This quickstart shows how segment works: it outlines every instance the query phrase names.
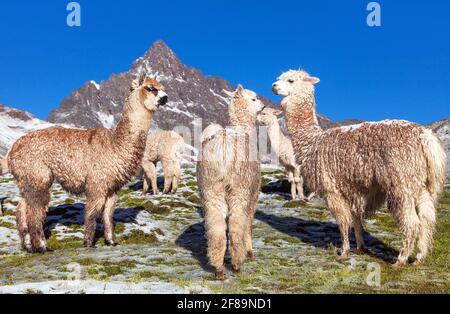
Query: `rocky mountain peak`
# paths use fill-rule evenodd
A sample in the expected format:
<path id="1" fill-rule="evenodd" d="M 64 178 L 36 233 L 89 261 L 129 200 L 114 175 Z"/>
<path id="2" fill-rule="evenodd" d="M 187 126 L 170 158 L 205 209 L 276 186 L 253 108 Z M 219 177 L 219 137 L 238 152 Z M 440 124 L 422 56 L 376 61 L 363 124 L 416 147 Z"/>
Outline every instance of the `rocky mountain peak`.
<path id="1" fill-rule="evenodd" d="M 212 77 L 206 76 L 196 69 L 183 64 L 172 50 L 162 41 L 156 41 L 145 54 L 134 62 L 127 73 L 112 74 L 108 80 L 99 84 L 91 81 L 71 93 L 68 98 L 62 101 L 59 107 L 51 113 L 48 120 L 54 123 L 63 123 L 85 128 L 100 127 L 113 127 L 120 119 L 124 101 L 127 95 L 131 81 L 144 70 L 149 74 L 157 78 L 164 85 L 169 96 L 169 103 L 158 112 L 154 118 L 155 122 L 154 127 L 166 129 L 171 129 L 177 126 L 191 126 L 193 121 L 197 118 L 202 118 L 204 127 L 213 122 L 225 125 L 228 119 L 227 100 L 224 90 L 233 91 L 233 85 L 219 77 Z"/>

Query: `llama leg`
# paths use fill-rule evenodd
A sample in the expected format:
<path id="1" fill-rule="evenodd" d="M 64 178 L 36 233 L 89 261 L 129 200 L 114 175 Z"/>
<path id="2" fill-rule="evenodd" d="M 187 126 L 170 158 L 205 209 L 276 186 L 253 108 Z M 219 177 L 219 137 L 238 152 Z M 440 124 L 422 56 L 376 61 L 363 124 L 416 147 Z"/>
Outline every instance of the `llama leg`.
<path id="1" fill-rule="evenodd" d="M 173 177 L 173 171 L 171 163 L 166 161 L 162 161 L 162 165 L 164 174 L 164 185 L 163 194 L 169 194 L 171 190 L 172 183 Z"/>
<path id="2" fill-rule="evenodd" d="M 256 259 L 253 250 L 253 246 L 252 242 L 253 234 L 253 217 L 249 218 L 250 221 L 247 224 L 247 229 L 245 233 L 245 246 L 246 256 L 249 260 L 253 261 Z"/>
<path id="3" fill-rule="evenodd" d="M 254 195 L 253 199 L 250 203 L 250 210 L 248 211 L 247 218 L 247 229 L 245 233 L 244 243 L 246 252 L 246 256 L 249 260 L 253 261 L 256 259 L 253 250 L 253 225 L 254 217 L 258 203 L 258 198 L 259 194 L 257 190 L 253 195 Z"/>
<path id="4" fill-rule="evenodd" d="M 342 243 L 342 247 L 340 256 L 343 258 L 347 258 L 350 250 L 349 233 L 351 223 L 351 219 L 350 208 L 345 200 L 338 196 L 332 195 L 327 198 L 327 202 L 330 209 L 338 224 L 341 236 Z"/>
<path id="5" fill-rule="evenodd" d="M 203 202 L 205 217 L 204 216 L 207 241 L 208 246 L 207 253 L 210 263 L 215 269 L 216 280 L 224 280 L 224 267 L 223 267 L 227 241 L 226 234 L 226 229 L 227 227 L 225 218 L 227 211 L 227 207 L 226 202 L 223 196 L 211 194 L 209 198 Z"/>
<path id="6" fill-rule="evenodd" d="M 435 208 L 433 200 L 431 196 L 428 191 L 424 190 L 421 194 L 418 203 L 416 207 L 420 223 L 418 238 L 418 251 L 414 265 L 418 265 L 422 263 L 425 259 L 431 246 L 432 246 L 434 229 L 435 229 Z"/>
<path id="7" fill-rule="evenodd" d="M 288 171 L 288 181 L 290 182 L 291 186 L 291 196 L 293 200 L 296 199 L 296 184 L 294 179 L 294 175 L 292 171 Z"/>
<path id="8" fill-rule="evenodd" d="M 363 234 L 364 236 L 363 220 L 361 216 L 359 215 L 355 215 L 354 219 L 353 217 L 355 235 L 357 244 L 356 254 L 363 254 L 364 252 L 364 248 L 365 244 L 364 243 L 364 239 Z"/>
<path id="9" fill-rule="evenodd" d="M 156 165 L 155 163 L 151 163 L 149 166 L 149 173 L 148 171 L 149 176 L 148 180 L 150 180 L 152 191 L 154 196 L 158 195 L 159 193 L 157 182 Z"/>
<path id="10" fill-rule="evenodd" d="M 27 200 L 26 215 L 28 230 L 31 241 L 32 248 L 32 252 L 43 253 L 47 251 L 46 241 L 44 232 L 43 227 L 46 216 L 47 211 L 47 207 L 50 200 L 50 195 L 49 191 L 45 192 L 39 193 L 39 198 L 34 198 L 33 202 Z"/>
<path id="11" fill-rule="evenodd" d="M 178 185 L 178 180 L 179 182 L 178 176 L 174 175 L 172 181 L 171 195 L 172 194 L 176 194 L 177 189 Z"/>
<path id="12" fill-rule="evenodd" d="M 394 214 L 399 222 L 403 238 L 402 245 L 397 261 L 393 266 L 394 268 L 398 268 L 402 266 L 407 262 L 409 257 L 412 253 L 414 248 L 415 241 L 419 231 L 420 223 L 419 217 L 417 215 L 414 204 L 411 200 L 405 200 L 402 202 L 395 202 L 395 204 L 400 204 L 399 208 L 394 208 Z"/>
<path id="13" fill-rule="evenodd" d="M 28 230 L 27 217 L 27 207 L 26 202 L 23 198 L 17 206 L 15 211 L 17 226 L 21 242 L 21 244 L 22 248 L 28 252 L 32 253 L 32 249 L 31 238 Z"/>
<path id="14" fill-rule="evenodd" d="M 100 216 L 104 208 L 106 200 L 104 197 L 94 197 L 90 196 L 92 197 L 88 197 L 84 213 L 84 225 L 85 229 L 84 234 L 84 247 L 94 247 L 94 240 L 97 222 L 97 220 Z"/>
<path id="15" fill-rule="evenodd" d="M 172 188 L 171 193 L 174 194 L 176 193 L 178 187 L 179 179 L 181 175 L 180 163 L 174 162 L 173 165 L 174 169 L 173 173 Z"/>
<path id="16" fill-rule="evenodd" d="M 294 177 L 294 179 L 296 183 L 297 193 L 300 200 L 304 200 L 303 180 L 300 176 L 299 176 L 298 177 Z"/>
<path id="17" fill-rule="evenodd" d="M 142 194 L 146 195 L 148 191 L 148 188 L 149 184 L 153 184 L 152 177 L 157 175 L 156 174 L 155 164 L 150 161 L 143 161 L 142 164 L 142 169 L 144 173 L 144 185 L 142 189 Z M 154 192 L 155 190 L 155 186 L 152 186 L 153 194 L 156 195 Z"/>
<path id="18" fill-rule="evenodd" d="M 228 201 L 229 209 L 228 226 L 228 230 L 230 245 L 230 251 L 232 267 L 234 272 L 239 273 L 241 265 L 244 261 L 246 257 L 245 239 L 246 233 L 250 227 L 248 225 L 249 221 L 246 210 L 249 209 L 248 202 L 243 202 L 242 197 L 239 192 L 230 194 Z"/>
<path id="19" fill-rule="evenodd" d="M 115 240 L 114 227 L 113 219 L 117 198 L 116 194 L 112 196 L 108 197 L 105 204 L 105 208 L 103 212 L 103 217 L 104 233 L 105 241 L 106 245 L 111 246 L 115 246 L 116 244 Z"/>

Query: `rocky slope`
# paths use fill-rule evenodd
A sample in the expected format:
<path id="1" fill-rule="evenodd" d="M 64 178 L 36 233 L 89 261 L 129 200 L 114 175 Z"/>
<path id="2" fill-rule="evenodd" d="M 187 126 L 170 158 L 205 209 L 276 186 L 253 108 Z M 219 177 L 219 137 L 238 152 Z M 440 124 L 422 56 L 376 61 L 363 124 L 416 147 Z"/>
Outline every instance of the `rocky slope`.
<path id="1" fill-rule="evenodd" d="M 0 157 L 5 155 L 10 147 L 18 138 L 31 131 L 51 127 L 55 125 L 38 119 L 31 114 L 27 112 L 20 110 L 14 109 L 6 106 L 0 103 Z"/>
<path id="2" fill-rule="evenodd" d="M 154 127 L 169 129 L 181 125 L 191 127 L 195 118 L 202 118 L 204 127 L 213 122 L 223 124 L 228 120 L 227 109 L 227 100 L 224 90 L 230 91 L 234 89 L 230 83 L 218 77 L 205 76 L 197 69 L 184 65 L 170 48 L 163 41 L 157 41 L 143 56 L 135 61 L 127 73 L 112 74 L 109 79 L 98 84 L 92 81 L 88 82 L 79 89 L 75 90 L 67 99 L 63 100 L 59 107 L 50 114 L 48 121 L 55 123 L 69 123 L 81 127 L 89 128 L 96 127 L 112 127 L 118 122 L 131 81 L 144 70 L 150 75 L 155 76 L 166 88 L 170 100 L 167 106 L 163 108 L 156 114 Z"/>

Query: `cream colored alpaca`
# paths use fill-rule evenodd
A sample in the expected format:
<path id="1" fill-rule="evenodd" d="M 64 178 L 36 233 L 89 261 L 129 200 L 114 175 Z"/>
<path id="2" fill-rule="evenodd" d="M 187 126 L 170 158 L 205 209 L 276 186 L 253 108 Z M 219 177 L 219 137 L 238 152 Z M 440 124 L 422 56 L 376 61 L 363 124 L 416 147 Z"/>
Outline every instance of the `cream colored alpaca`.
<path id="1" fill-rule="evenodd" d="M 136 172 L 141 162 L 152 117 L 158 106 L 163 105 L 167 102 L 167 96 L 162 87 L 157 81 L 143 76 L 139 79 L 134 80 L 124 106 L 122 118 L 115 130 L 103 129 L 81 130 L 73 129 L 53 128 L 32 132 L 19 139 L 13 146 L 7 157 L 7 164 L 2 162 L 2 169 L 9 169 L 16 179 L 21 193 L 22 199 L 16 209 L 17 224 L 23 248 L 30 252 L 43 252 L 47 250 L 43 227 L 51 195 L 50 188 L 55 180 L 67 191 L 74 194 L 85 194 L 87 199 L 84 218 L 85 229 L 84 244 L 88 247 L 93 246 L 97 218 L 103 218 L 106 245 L 115 245 L 113 218 L 116 200 L 116 193 Z"/>
<path id="2" fill-rule="evenodd" d="M 229 109 L 230 121 L 230 127 L 225 129 L 218 125 L 212 125 L 206 128 L 202 134 L 202 149 L 199 155 L 200 160 L 197 165 L 197 177 L 201 201 L 204 209 L 205 226 L 208 245 L 208 255 L 211 265 L 216 269 L 216 277 L 219 281 L 224 279 L 224 259 L 227 243 L 227 230 L 230 246 L 231 261 L 234 272 L 239 272 L 241 265 L 246 257 L 253 259 L 252 234 L 252 225 L 257 205 L 261 179 L 260 172 L 260 162 L 257 154 L 256 145 L 255 126 L 257 113 L 263 109 L 263 104 L 252 91 L 246 90 L 239 86 L 233 95 Z"/>
<path id="3" fill-rule="evenodd" d="M 177 188 L 181 172 L 181 164 L 183 157 L 183 152 L 185 145 L 183 137 L 174 131 L 158 131 L 148 135 L 145 153 L 142 162 L 142 168 L 144 172 L 144 177 L 143 194 L 147 193 L 149 185 L 150 184 L 154 195 L 159 194 L 157 183 L 156 166 L 157 162 L 161 161 L 164 174 L 164 194 L 171 193 L 176 193 Z"/>
<path id="4" fill-rule="evenodd" d="M 272 108 L 265 108 L 258 116 L 258 120 L 267 127 L 272 149 L 273 149 L 276 154 L 279 158 L 280 163 L 284 166 L 288 174 L 288 179 L 291 184 L 291 195 L 293 200 L 297 197 L 302 200 L 304 198 L 303 185 L 303 181 L 300 175 L 300 168 L 296 162 L 293 147 L 290 139 L 285 135 L 283 133 L 279 125 L 277 116 L 283 113 Z"/>
<path id="5" fill-rule="evenodd" d="M 314 86 L 320 79 L 309 76 L 305 71 L 289 71 L 281 76 L 273 86 L 274 93 L 284 96 L 282 107 L 286 115 L 288 128 L 306 186 L 325 199 L 339 226 L 342 239 L 342 255 L 347 256 L 350 248 L 349 241 L 349 231 L 352 224 L 355 229 L 358 252 L 362 252 L 364 247 L 363 230 L 364 218 L 378 209 L 387 201 L 388 208 L 398 222 L 403 236 L 403 243 L 397 261 L 394 266 L 398 267 L 406 263 L 414 248 L 416 240 L 418 249 L 415 264 L 423 262 L 432 244 L 435 221 L 435 207 L 444 184 L 446 173 L 446 156 L 441 142 L 432 131 L 414 123 L 393 120 L 374 123 L 365 123 L 322 131 L 317 122 L 315 106 Z"/>

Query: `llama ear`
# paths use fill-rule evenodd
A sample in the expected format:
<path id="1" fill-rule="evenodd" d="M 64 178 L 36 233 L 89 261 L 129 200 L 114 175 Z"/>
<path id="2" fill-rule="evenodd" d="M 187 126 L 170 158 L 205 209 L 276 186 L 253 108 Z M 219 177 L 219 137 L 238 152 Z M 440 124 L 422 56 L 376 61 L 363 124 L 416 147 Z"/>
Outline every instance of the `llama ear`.
<path id="1" fill-rule="evenodd" d="M 275 116 L 279 117 L 280 116 L 283 114 L 283 111 L 279 110 L 275 110 L 274 112 Z"/>
<path id="2" fill-rule="evenodd" d="M 237 93 L 241 93 L 244 89 L 244 87 L 240 84 L 239 84 L 236 90 Z"/>
<path id="3" fill-rule="evenodd" d="M 233 98 L 234 98 L 234 92 L 226 91 L 228 90 L 223 90 L 223 91 L 228 97 Z"/>
<path id="4" fill-rule="evenodd" d="M 308 80 L 309 81 L 314 85 L 320 82 L 320 79 L 317 77 L 309 77 Z"/>
<path id="5" fill-rule="evenodd" d="M 137 90 L 135 89 L 139 88 L 139 78 L 135 79 L 134 79 L 131 84 L 130 90 Z"/>

